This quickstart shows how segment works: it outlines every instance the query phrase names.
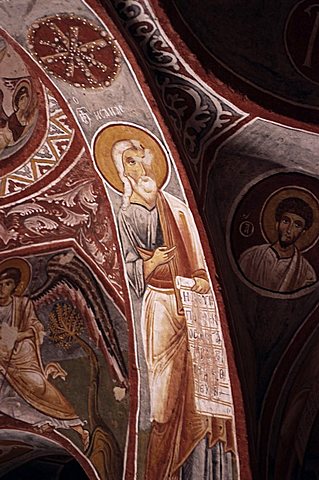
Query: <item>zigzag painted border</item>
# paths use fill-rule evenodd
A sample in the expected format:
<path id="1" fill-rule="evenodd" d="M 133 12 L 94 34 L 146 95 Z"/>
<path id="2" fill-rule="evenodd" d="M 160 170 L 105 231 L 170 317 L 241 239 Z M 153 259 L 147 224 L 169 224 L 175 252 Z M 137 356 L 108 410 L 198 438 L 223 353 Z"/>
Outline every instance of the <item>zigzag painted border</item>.
<path id="1" fill-rule="evenodd" d="M 2 177 L 0 181 L 0 197 L 6 197 L 25 189 L 41 179 L 60 163 L 66 153 L 71 145 L 74 135 L 74 131 L 68 122 L 67 116 L 63 111 L 56 99 L 48 89 L 46 89 L 48 114 L 47 135 L 39 150 L 21 166 L 14 171 L 7 175 Z"/>

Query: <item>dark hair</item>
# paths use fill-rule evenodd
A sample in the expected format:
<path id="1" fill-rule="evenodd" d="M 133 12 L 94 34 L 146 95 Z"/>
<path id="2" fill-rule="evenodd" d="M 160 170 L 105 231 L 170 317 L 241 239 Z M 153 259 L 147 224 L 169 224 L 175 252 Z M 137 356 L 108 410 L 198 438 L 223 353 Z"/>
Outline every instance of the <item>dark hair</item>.
<path id="1" fill-rule="evenodd" d="M 21 278 L 21 273 L 19 269 L 11 267 L 4 270 L 0 273 L 0 280 L 5 279 L 12 279 L 14 282 L 16 287 L 20 282 Z"/>
<path id="2" fill-rule="evenodd" d="M 27 95 L 29 98 L 29 92 L 26 86 L 22 86 L 17 92 L 14 98 L 14 106 L 18 108 L 18 104 L 20 99 L 23 95 Z"/>
<path id="3" fill-rule="evenodd" d="M 278 223 L 281 219 L 284 213 L 291 213 L 301 216 L 305 221 L 305 229 L 311 228 L 313 221 L 313 211 L 309 204 L 300 198 L 296 197 L 290 197 L 281 201 L 278 205 L 275 212 L 275 218 Z"/>

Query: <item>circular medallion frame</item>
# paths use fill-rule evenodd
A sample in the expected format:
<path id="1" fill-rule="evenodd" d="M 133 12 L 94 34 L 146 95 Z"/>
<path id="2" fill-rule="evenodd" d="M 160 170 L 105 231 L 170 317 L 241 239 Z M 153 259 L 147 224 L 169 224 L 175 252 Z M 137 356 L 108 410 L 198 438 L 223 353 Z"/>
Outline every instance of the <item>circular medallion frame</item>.
<path id="1" fill-rule="evenodd" d="M 114 40 L 107 31 L 87 18 L 71 14 L 63 13 L 41 18 L 33 22 L 28 32 L 28 40 L 30 51 L 44 70 L 49 74 L 78 88 L 93 89 L 107 87 L 112 83 L 120 70 L 121 56 Z"/>
<path id="2" fill-rule="evenodd" d="M 318 259 L 319 255 L 318 245 L 319 233 L 319 203 L 318 198 L 319 184 L 316 178 L 293 171 L 285 172 L 276 170 L 254 180 L 242 190 L 233 203 L 227 223 L 227 249 L 232 268 L 243 284 L 260 295 L 277 299 L 298 298 L 312 292 L 318 287 L 319 273 Z M 299 240 L 297 247 L 300 253 L 314 269 L 316 276 L 316 281 L 308 285 L 285 291 L 263 287 L 247 277 L 238 262 L 242 254 L 260 246 L 271 245 L 275 240 L 276 222 L 273 217 L 278 204 L 285 198 L 297 197 L 309 203 L 313 211 L 313 226 L 304 232 L 303 238 Z M 247 235 L 247 228 L 243 229 L 243 225 L 249 224 L 250 228 Z"/>

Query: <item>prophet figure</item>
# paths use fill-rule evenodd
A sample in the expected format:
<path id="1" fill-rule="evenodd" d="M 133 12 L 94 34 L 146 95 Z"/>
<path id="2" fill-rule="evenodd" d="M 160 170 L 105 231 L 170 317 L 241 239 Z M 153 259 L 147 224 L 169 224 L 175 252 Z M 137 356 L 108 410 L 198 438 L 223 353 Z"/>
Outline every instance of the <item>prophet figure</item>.
<path id="1" fill-rule="evenodd" d="M 147 367 L 150 395 L 150 410 L 151 430 L 149 439 L 145 472 L 145 480 L 159 480 L 187 478 L 195 473 L 182 474 L 185 464 L 200 443 L 204 440 L 210 451 L 212 447 L 223 444 L 224 452 L 235 452 L 232 420 L 202 414 L 196 411 L 191 353 L 188 347 L 187 326 L 175 280 L 177 275 L 192 278 L 194 282 L 193 291 L 202 294 L 209 293 L 210 286 L 198 233 L 193 219 L 187 206 L 174 196 L 162 190 L 163 178 L 159 180 L 159 159 L 137 139 L 124 139 L 113 143 L 111 156 L 123 189 L 122 205 L 118 215 L 119 232 L 130 286 L 142 304 L 141 323 L 142 340 Z M 196 478 L 209 479 L 218 478 L 206 472 L 214 469 L 211 459 L 210 467 L 199 467 Z M 223 472 L 219 478 L 223 480 L 233 479 L 234 472 L 230 465 L 227 474 Z"/>

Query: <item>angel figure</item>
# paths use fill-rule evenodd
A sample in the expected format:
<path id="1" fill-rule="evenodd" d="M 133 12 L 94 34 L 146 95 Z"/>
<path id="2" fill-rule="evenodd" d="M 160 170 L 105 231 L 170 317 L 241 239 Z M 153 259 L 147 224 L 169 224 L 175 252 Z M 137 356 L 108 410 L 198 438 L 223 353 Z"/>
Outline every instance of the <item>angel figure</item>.
<path id="1" fill-rule="evenodd" d="M 30 268 L 27 262 L 19 258 L 7 260 L 0 265 L 0 403 L 0 413 L 28 423 L 43 430 L 47 428 L 62 429 L 73 429 L 80 435 L 84 451 L 89 447 L 89 432 L 83 428 L 84 423 L 79 417 L 70 403 L 58 389 L 50 382 L 49 377 L 65 379 L 66 373 L 58 363 L 52 362 L 44 367 L 42 361 L 40 349 L 44 335 L 44 327 L 37 317 L 31 300 L 22 294 L 26 287 L 30 276 Z"/>

